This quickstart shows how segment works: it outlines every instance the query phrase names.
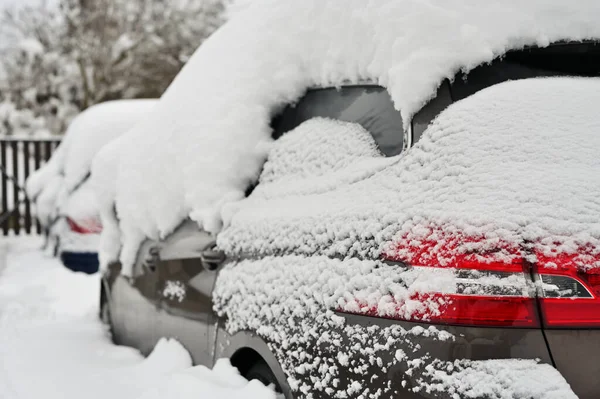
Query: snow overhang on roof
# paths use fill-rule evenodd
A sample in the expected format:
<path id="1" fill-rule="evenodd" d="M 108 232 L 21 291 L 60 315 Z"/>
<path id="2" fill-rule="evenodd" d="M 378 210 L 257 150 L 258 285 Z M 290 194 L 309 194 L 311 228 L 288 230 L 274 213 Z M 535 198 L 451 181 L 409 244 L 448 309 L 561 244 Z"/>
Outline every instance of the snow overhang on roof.
<path id="1" fill-rule="evenodd" d="M 346 81 L 374 81 L 387 88 L 406 123 L 434 93 L 442 80 L 490 61 L 510 50 L 532 45 L 544 47 L 555 41 L 578 41 L 600 37 L 600 3 L 595 0 L 583 0 L 574 5 L 570 0 L 492 0 L 483 2 L 451 0 L 409 0 L 349 1 L 298 0 L 282 2 L 277 0 L 257 0 L 238 13 L 201 46 L 166 92 L 152 115 L 116 143 L 103 150 L 94 163 L 93 176 L 106 219 L 102 224 L 116 227 L 114 231 L 104 231 L 118 243 L 104 254 L 103 262 L 116 259 L 120 241 L 124 243 L 120 260 L 125 264 L 132 263 L 140 243 L 147 237 L 159 238 L 167 235 L 188 216 L 208 231 L 217 232 L 222 228 L 220 210 L 223 204 L 243 198 L 246 187 L 255 180 L 264 161 L 270 138 L 270 117 L 281 105 L 296 101 L 308 87 L 338 85 Z M 111 215 L 115 203 L 120 223 Z"/>

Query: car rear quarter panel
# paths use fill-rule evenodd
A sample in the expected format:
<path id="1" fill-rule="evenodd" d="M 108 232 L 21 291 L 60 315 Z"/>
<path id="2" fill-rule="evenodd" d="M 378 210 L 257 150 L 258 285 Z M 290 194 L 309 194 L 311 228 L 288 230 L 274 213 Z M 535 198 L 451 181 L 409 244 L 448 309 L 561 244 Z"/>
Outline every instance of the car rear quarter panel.
<path id="1" fill-rule="evenodd" d="M 565 378 L 573 390 L 580 399 L 595 399 L 600 398 L 600 330 L 546 330 L 546 335 L 556 368 Z"/>
<path id="2" fill-rule="evenodd" d="M 366 339 L 363 352 L 358 357 L 350 355 L 347 365 L 338 374 L 341 388 L 349 386 L 356 381 L 373 393 L 373 398 L 399 398 L 403 399 L 440 398 L 452 398 L 448 392 L 427 392 L 421 383 L 428 379 L 423 373 L 427 362 L 417 367 L 409 366 L 410 362 L 397 362 L 397 350 L 406 353 L 408 359 L 437 359 L 450 362 L 459 359 L 481 360 L 510 358 L 539 359 L 541 363 L 552 363 L 541 331 L 534 329 L 480 328 L 469 327 L 439 326 L 432 329 L 430 325 L 346 314 L 337 314 L 345 318 L 345 326 L 353 326 L 366 331 L 369 327 L 378 326 L 380 331 L 396 326 L 410 332 L 410 345 L 406 345 L 407 340 L 399 340 L 394 343 Z M 245 331 L 230 335 L 223 327 L 225 320 L 221 319 L 214 357 L 231 357 L 238 350 L 249 348 L 259 353 L 267 362 L 288 394 L 288 398 L 304 398 L 308 396 L 299 389 L 292 390 L 289 386 L 314 386 L 327 378 L 326 372 L 314 370 L 300 375 L 294 371 L 291 384 L 288 379 L 290 368 L 303 368 L 302 361 L 289 361 L 295 357 L 291 348 L 285 349 L 276 343 L 265 340 L 256 333 Z M 338 346 L 332 346 L 315 338 L 317 344 L 303 348 L 314 359 L 340 359 L 340 354 L 359 353 L 353 346 L 357 345 L 356 336 L 350 336 L 344 326 L 334 332 L 342 339 Z M 315 399 L 332 397 L 327 392 L 313 390 L 311 398 Z M 383 351 L 369 352 L 369 346 L 388 345 Z M 452 334 L 454 338 L 442 339 L 444 332 Z M 383 394 L 377 395 L 377 390 Z"/>

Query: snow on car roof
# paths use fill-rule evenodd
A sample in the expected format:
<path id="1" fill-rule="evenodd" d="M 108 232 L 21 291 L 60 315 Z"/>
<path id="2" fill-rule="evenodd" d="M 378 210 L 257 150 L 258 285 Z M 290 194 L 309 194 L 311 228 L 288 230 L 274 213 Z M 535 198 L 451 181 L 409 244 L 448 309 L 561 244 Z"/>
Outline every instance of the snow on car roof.
<path id="1" fill-rule="evenodd" d="M 92 173 L 98 177 L 96 186 L 107 216 L 116 204 L 124 246 L 121 255 L 122 263 L 132 263 L 140 243 L 147 237 L 159 238 L 167 235 L 188 216 L 206 230 L 217 233 L 221 227 L 220 211 L 223 204 L 241 199 L 248 185 L 255 180 L 264 161 L 270 136 L 270 118 L 286 103 L 295 102 L 310 86 L 337 86 L 346 82 L 373 81 L 387 88 L 405 123 L 431 98 L 443 78 L 452 78 L 458 70 L 468 71 L 509 51 L 529 45 L 546 46 L 553 42 L 566 40 L 577 41 L 600 37 L 600 3 L 594 0 L 582 0 L 575 6 L 568 0 L 497 0 L 482 2 L 460 0 L 390 0 L 377 2 L 304 0 L 287 1 L 257 0 L 241 10 L 199 48 L 166 92 L 152 115 L 129 132 L 119 145 L 101 152 Z M 119 237 L 119 230 L 105 233 Z M 118 253 L 111 253 L 106 258 L 116 259 Z"/>
<path id="2" fill-rule="evenodd" d="M 29 197 L 44 199 L 36 202 L 38 217 L 47 221 L 57 211 L 56 207 L 66 200 L 71 192 L 86 178 L 90 171 L 92 160 L 101 147 L 129 129 L 137 122 L 147 115 L 158 100 L 152 99 L 142 99 L 140 100 L 125 100 L 111 101 L 92 106 L 77 116 L 69 126 L 60 145 L 46 164 L 30 176 L 27 181 L 27 189 Z"/>

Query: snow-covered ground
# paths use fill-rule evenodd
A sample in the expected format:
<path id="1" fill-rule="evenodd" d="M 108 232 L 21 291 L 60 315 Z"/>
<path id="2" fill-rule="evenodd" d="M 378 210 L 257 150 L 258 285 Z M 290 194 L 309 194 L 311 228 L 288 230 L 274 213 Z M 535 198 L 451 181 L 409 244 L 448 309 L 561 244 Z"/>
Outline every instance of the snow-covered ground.
<path id="1" fill-rule="evenodd" d="M 212 371 L 202 366 L 192 367 L 190 356 L 180 344 L 172 340 L 161 340 L 148 358 L 144 359 L 137 351 L 130 348 L 115 346 L 110 340 L 108 333 L 96 316 L 98 307 L 99 277 L 73 273 L 64 268 L 56 259 L 46 257 L 39 249 L 42 243 L 40 237 L 0 239 L 0 398 L 5 399 L 104 399 L 161 398 L 178 399 L 195 398 L 206 399 L 221 398 L 268 399 L 275 398 L 274 393 L 257 381 L 248 382 L 224 359 L 220 360 Z"/>

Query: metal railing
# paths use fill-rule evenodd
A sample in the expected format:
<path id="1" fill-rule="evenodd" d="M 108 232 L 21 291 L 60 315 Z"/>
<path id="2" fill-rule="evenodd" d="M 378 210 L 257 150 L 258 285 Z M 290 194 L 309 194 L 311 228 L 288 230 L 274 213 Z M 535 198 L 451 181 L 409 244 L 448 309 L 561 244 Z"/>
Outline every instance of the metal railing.
<path id="1" fill-rule="evenodd" d="M 0 137 L 0 199 L 2 208 L 0 214 L 0 226 L 1 234 L 6 235 L 13 234 L 17 235 L 21 234 L 42 233 L 42 228 L 36 219 L 34 210 L 24 189 L 26 179 L 36 170 L 46 163 L 60 142 L 60 138 L 42 139 L 15 137 Z"/>

